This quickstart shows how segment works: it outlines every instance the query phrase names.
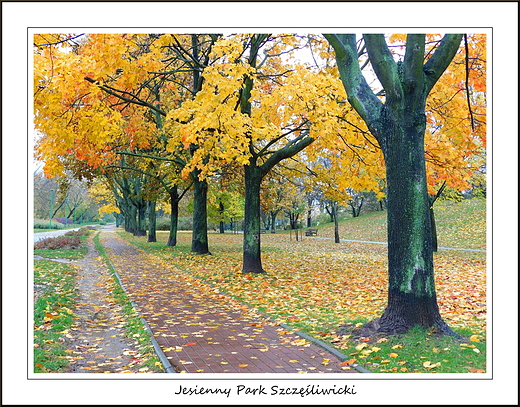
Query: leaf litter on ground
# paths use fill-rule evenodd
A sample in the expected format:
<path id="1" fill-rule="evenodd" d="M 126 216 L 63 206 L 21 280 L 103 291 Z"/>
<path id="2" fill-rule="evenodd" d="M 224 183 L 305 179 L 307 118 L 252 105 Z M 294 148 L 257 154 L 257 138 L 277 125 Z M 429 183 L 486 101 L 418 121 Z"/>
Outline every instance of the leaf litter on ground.
<path id="1" fill-rule="evenodd" d="M 168 234 L 158 232 L 158 243 L 150 244 L 125 233 L 120 233 L 125 239 L 159 257 L 168 264 L 173 264 L 212 286 L 263 313 L 330 343 L 340 349 L 347 349 L 352 345 L 348 335 L 337 335 L 338 327 L 352 321 L 362 323 L 381 316 L 386 304 L 387 288 L 387 246 L 348 242 L 334 244 L 330 240 L 305 237 L 298 241 L 287 234 L 262 234 L 262 262 L 267 273 L 256 275 L 241 273 L 241 251 L 242 235 L 229 233 L 223 234 L 209 233 L 212 256 L 196 256 L 189 252 L 191 233 L 179 233 L 177 247 L 164 247 Z M 467 256 L 447 251 L 434 254 L 437 295 L 441 315 L 454 330 L 468 331 L 485 339 L 486 331 L 486 285 L 487 281 L 485 253 L 478 253 Z M 434 371 L 440 367 L 433 362 L 427 366 L 421 366 L 422 371 Z M 398 359 L 388 354 L 384 364 Z M 399 366 L 398 372 L 411 371 L 409 367 Z M 472 228 L 473 222 L 468 222 L 467 228 Z M 189 283 L 196 287 L 200 282 Z M 465 228 L 460 234 L 466 235 Z"/>

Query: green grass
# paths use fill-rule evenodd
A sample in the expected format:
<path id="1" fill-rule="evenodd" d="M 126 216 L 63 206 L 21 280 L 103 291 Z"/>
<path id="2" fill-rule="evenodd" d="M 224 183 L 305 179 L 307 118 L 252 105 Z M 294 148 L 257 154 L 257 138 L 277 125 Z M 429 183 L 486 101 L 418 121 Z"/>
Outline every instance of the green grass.
<path id="1" fill-rule="evenodd" d="M 66 249 L 44 250 L 34 250 L 34 254 L 47 258 L 58 259 L 58 258 L 75 259 L 83 258 L 86 254 L 88 250 L 85 246 L 77 249 Z"/>
<path id="2" fill-rule="evenodd" d="M 436 202 L 434 206 L 434 210 L 439 246 L 446 247 L 463 248 L 485 250 L 486 246 L 486 201 L 482 199 L 472 199 L 459 202 L 445 200 Z M 387 242 L 386 211 L 377 211 L 361 215 L 356 218 L 351 218 L 339 221 L 339 232 L 342 239 Z M 318 226 L 318 236 L 334 237 L 334 227 L 332 223 L 327 223 Z"/>
<path id="3" fill-rule="evenodd" d="M 40 293 L 34 304 L 34 373 L 53 372 L 61 372 L 68 366 L 66 349 L 63 345 L 64 340 L 63 336 L 67 334 L 67 330 L 73 325 L 73 309 L 75 305 L 75 291 L 74 280 L 76 272 L 71 266 L 49 261 L 42 260 L 34 262 L 34 283 Z"/>
<path id="4" fill-rule="evenodd" d="M 455 373 L 484 372 L 486 368 L 486 343 L 481 336 L 472 337 L 473 341 L 462 342 L 452 337 L 441 336 L 416 326 L 405 334 L 383 337 L 373 343 L 353 342 L 348 347 L 342 347 L 341 351 L 346 354 L 357 363 L 370 370 L 377 373 Z M 470 335 L 471 331 L 463 330 L 459 333 Z M 331 339 L 332 344 L 341 339 Z"/>
<path id="5" fill-rule="evenodd" d="M 113 287 L 112 294 L 116 303 L 122 305 L 123 311 L 126 317 L 125 328 L 127 337 L 137 341 L 139 344 L 141 356 L 143 354 L 143 362 L 136 367 L 139 368 L 147 367 L 154 372 L 163 372 L 162 365 L 153 348 L 150 335 L 143 324 L 136 310 L 131 303 L 130 299 L 124 291 L 116 277 L 116 272 L 110 260 L 107 255 L 105 250 L 99 239 L 99 232 L 92 238 L 96 248 L 101 258 L 104 260 L 112 274 L 114 282 Z"/>

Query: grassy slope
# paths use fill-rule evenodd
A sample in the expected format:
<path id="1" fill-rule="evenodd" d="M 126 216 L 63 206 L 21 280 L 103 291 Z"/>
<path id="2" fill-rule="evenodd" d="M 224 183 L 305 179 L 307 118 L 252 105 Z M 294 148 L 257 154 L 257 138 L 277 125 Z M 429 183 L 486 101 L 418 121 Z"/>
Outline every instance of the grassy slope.
<path id="1" fill-rule="evenodd" d="M 479 199 L 473 199 L 460 202 L 446 201 L 437 202 L 434 207 L 439 246 L 446 247 L 486 250 L 486 201 Z M 363 214 L 357 218 L 350 218 L 340 221 L 339 230 L 341 239 L 386 242 L 386 211 Z M 319 236 L 334 238 L 333 223 L 319 225 Z"/>

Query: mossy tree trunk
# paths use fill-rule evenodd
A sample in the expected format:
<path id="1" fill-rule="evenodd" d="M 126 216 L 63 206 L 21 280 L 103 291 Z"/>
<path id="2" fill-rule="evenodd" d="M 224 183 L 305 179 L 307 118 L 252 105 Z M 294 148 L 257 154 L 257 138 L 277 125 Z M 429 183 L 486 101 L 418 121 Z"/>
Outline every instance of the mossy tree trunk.
<path id="1" fill-rule="evenodd" d="M 144 199 L 140 198 L 139 198 L 134 201 L 136 201 L 137 213 L 137 229 L 135 233 L 133 234 L 136 236 L 146 236 L 146 215 L 147 203 Z"/>
<path id="2" fill-rule="evenodd" d="M 199 170 L 195 170 L 192 174 L 194 185 L 194 197 L 193 220 L 193 227 L 191 251 L 199 255 L 206 254 L 210 254 L 208 243 L 207 224 L 207 196 L 208 186 L 207 181 L 199 179 Z"/>
<path id="3" fill-rule="evenodd" d="M 179 211 L 179 203 L 180 199 L 178 194 L 178 190 L 177 185 L 169 189 L 170 201 L 170 210 L 171 208 L 170 222 L 169 237 L 167 242 L 167 246 L 176 246 L 177 242 L 178 221 Z"/>
<path id="4" fill-rule="evenodd" d="M 156 203 L 151 201 L 148 204 L 148 242 L 155 242 L 157 241 L 156 232 Z"/>
<path id="5" fill-rule="evenodd" d="M 245 198 L 244 229 L 243 252 L 243 273 L 264 273 L 261 258 L 260 225 L 260 186 L 263 176 L 260 167 L 253 165 L 244 166 L 245 182 Z"/>
<path id="6" fill-rule="evenodd" d="M 359 67 L 355 34 L 325 34 L 335 51 L 339 70 L 350 103 L 363 119 L 382 148 L 386 164 L 388 237 L 388 304 L 381 318 L 379 331 L 391 333 L 404 332 L 417 325 L 427 328 L 433 328 L 442 333 L 457 336 L 444 321 L 439 312 L 435 290 L 430 205 L 427 189 L 424 153 L 424 133 L 426 128 L 425 111 L 426 98 L 437 81 L 453 59 L 461 42 L 462 35 L 445 35 L 436 50 L 425 64 L 425 34 L 408 34 L 404 61 L 396 62 L 389 50 L 383 35 L 377 34 L 364 35 L 365 45 L 373 68 L 386 93 L 384 105 L 375 95 L 367 83 Z"/>

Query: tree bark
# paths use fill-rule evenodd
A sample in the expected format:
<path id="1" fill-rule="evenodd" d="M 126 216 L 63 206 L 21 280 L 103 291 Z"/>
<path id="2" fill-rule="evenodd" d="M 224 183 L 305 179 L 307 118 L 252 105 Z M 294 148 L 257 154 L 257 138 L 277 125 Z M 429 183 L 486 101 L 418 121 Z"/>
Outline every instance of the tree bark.
<path id="1" fill-rule="evenodd" d="M 191 251 L 199 255 L 207 254 L 211 254 L 208 246 L 207 223 L 207 196 L 208 186 L 207 181 L 199 179 L 198 175 L 200 171 L 196 170 L 192 173 L 194 184 L 194 201 L 193 224 L 192 242 Z"/>
<path id="2" fill-rule="evenodd" d="M 334 219 L 334 229 L 335 243 L 340 243 L 339 227 L 338 212 L 338 203 L 336 202 L 335 201 L 332 205 L 332 211 Z"/>
<path id="3" fill-rule="evenodd" d="M 166 246 L 176 246 L 177 242 L 178 219 L 179 211 L 179 201 L 180 199 L 178 194 L 178 190 L 176 186 L 170 188 L 169 192 L 170 196 L 170 210 L 171 208 L 170 222 L 169 237 Z"/>
<path id="4" fill-rule="evenodd" d="M 136 236 L 146 236 L 146 209 L 147 205 L 145 201 L 141 199 L 139 199 L 139 201 L 136 206 L 137 208 L 137 229 L 135 233 L 133 234 Z"/>
<path id="5" fill-rule="evenodd" d="M 219 233 L 224 234 L 225 232 L 225 225 L 223 220 L 222 219 L 219 223 Z M 219 205 L 219 212 L 221 217 L 223 217 L 224 212 L 225 208 L 223 203 L 220 200 Z"/>
<path id="6" fill-rule="evenodd" d="M 148 235 L 148 242 L 155 242 L 157 241 L 156 232 L 156 203 L 151 201 L 149 202 L 148 203 L 148 222 L 149 220 L 148 227 L 149 232 Z"/>
<path id="7" fill-rule="evenodd" d="M 387 149 L 385 155 L 388 190 L 387 208 L 388 228 L 388 256 L 389 280 L 388 305 L 380 320 L 380 330 L 386 332 L 403 332 L 416 325 L 428 328 L 434 327 L 446 331 L 437 306 L 433 267 L 432 234 L 431 228 L 424 156 L 424 132 L 425 124 L 424 115 L 415 114 L 409 100 L 401 114 L 388 122 L 393 124 L 387 127 L 391 147 Z"/>
<path id="8" fill-rule="evenodd" d="M 263 176 L 259 167 L 255 165 L 244 165 L 245 183 L 245 199 L 243 257 L 243 273 L 263 273 L 265 272 L 262 266 L 261 255 L 260 228 L 260 186 Z"/>
<path id="9" fill-rule="evenodd" d="M 136 206 L 131 203 L 127 203 L 127 208 L 125 216 L 125 231 L 126 231 L 130 233 L 135 234 L 137 230 L 137 210 Z"/>
<path id="10" fill-rule="evenodd" d="M 270 212 L 271 224 L 271 233 L 276 233 L 276 219 L 278 211 L 272 211 Z"/>

